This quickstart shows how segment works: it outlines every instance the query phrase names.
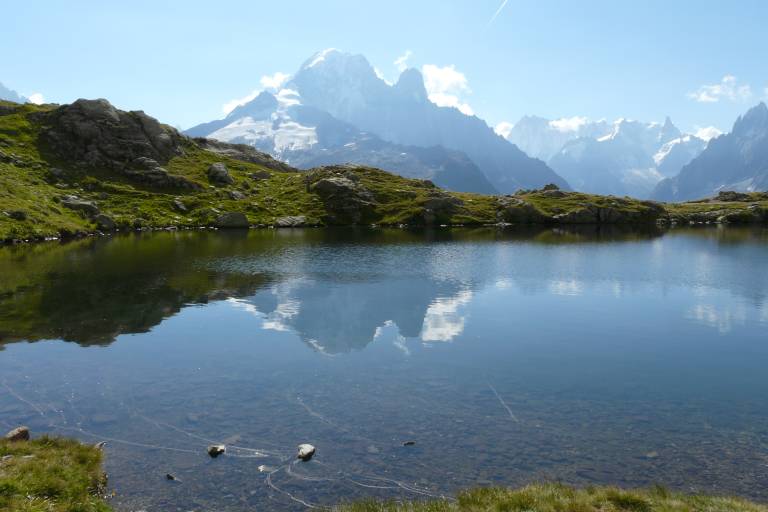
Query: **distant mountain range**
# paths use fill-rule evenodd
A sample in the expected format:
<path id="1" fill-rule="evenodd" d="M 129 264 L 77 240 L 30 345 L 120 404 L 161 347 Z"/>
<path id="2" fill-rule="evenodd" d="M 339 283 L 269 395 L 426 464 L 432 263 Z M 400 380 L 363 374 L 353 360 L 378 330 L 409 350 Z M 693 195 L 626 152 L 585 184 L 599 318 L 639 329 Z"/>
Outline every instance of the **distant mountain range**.
<path id="1" fill-rule="evenodd" d="M 379 77 L 365 57 L 327 49 L 309 58 L 282 89 L 272 94 L 262 94 L 233 111 L 224 119 L 196 126 L 187 131 L 189 135 L 210 137 L 229 142 L 246 142 L 302 168 L 323 164 L 352 162 L 382 167 L 408 177 L 429 178 L 437 184 L 453 190 L 464 191 L 511 193 L 522 188 L 538 188 L 550 182 L 569 190 L 569 184 L 541 161 L 528 156 L 513 144 L 497 134 L 482 119 L 467 115 L 454 108 L 437 106 L 428 99 L 421 73 L 413 68 L 404 71 L 396 84 L 391 85 Z"/>
<path id="2" fill-rule="evenodd" d="M 647 123 L 624 119 L 609 123 L 604 120 L 593 122 L 580 118 L 550 120 L 538 117 L 526 116 L 513 126 L 507 138 L 529 154 L 546 161 L 548 165 L 569 182 L 576 190 L 593 193 L 647 197 L 662 179 L 673 176 L 704 149 L 707 142 L 691 134 L 684 134 L 667 118 L 664 123 Z"/>
<path id="3" fill-rule="evenodd" d="M 697 199 L 712 196 L 721 191 L 729 190 L 747 192 L 768 190 L 768 107 L 762 102 L 736 120 L 731 133 L 712 139 L 703 152 L 682 168 L 678 174 L 659 183 L 653 192 L 652 197 L 659 200 L 670 201 L 681 201 Z"/>
<path id="4" fill-rule="evenodd" d="M 407 177 L 431 180 L 438 185 L 451 190 L 492 194 L 497 192 L 480 169 L 463 153 L 446 149 L 440 146 L 425 147 L 405 146 L 386 141 L 371 133 L 364 132 L 318 108 L 302 105 L 298 93 L 288 88 L 274 94 L 264 91 L 251 101 L 234 109 L 226 118 L 197 126 L 186 131 L 187 135 L 208 137 L 228 142 L 248 144 L 296 167 L 306 169 L 324 165 L 353 162 L 389 170 Z"/>

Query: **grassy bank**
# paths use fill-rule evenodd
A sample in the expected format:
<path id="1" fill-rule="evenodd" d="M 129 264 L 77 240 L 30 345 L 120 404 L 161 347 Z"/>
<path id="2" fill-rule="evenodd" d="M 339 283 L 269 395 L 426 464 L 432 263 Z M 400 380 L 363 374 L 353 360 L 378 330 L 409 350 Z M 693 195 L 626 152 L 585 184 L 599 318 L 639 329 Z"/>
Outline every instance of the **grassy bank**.
<path id="1" fill-rule="evenodd" d="M 578 490 L 561 484 L 529 485 L 521 489 L 487 488 L 470 490 L 459 494 L 456 501 L 438 501 L 405 503 L 361 502 L 335 507 L 335 512 L 510 512 L 717 512 L 768 512 L 768 507 L 736 498 L 678 494 L 659 488 L 647 490 L 625 490 L 609 487 L 597 487 Z"/>
<path id="2" fill-rule="evenodd" d="M 175 139 L 173 155 L 161 163 L 164 173 L 187 186 L 176 188 L 154 184 L 125 171 L 133 163 L 114 159 L 109 166 L 67 156 L 75 153 L 53 151 L 47 142 L 52 131 L 50 116 L 60 111 L 55 105 L 20 105 L 0 101 L 0 242 L 30 240 L 117 230 L 212 227 L 223 214 L 241 215 L 250 226 L 274 226 L 287 217 L 302 217 L 299 224 L 313 226 L 355 224 L 404 225 L 569 224 L 607 223 L 612 224 L 637 224 L 705 222 L 760 222 L 768 219 L 768 198 L 765 194 L 738 201 L 711 201 L 664 205 L 634 199 L 547 190 L 521 191 L 512 196 L 500 197 L 446 192 L 423 180 L 407 179 L 378 169 L 356 166 L 317 169 L 307 174 L 263 155 L 253 155 L 223 144 L 224 151 L 200 140 L 185 138 L 167 126 L 163 128 Z M 113 149 L 136 143 L 133 139 L 109 139 L 121 135 L 124 125 L 85 120 L 79 130 L 102 130 L 104 148 Z M 327 197 L 310 185 L 329 178 L 356 183 L 346 196 Z M 229 183 L 212 182 L 208 172 L 212 163 L 225 163 L 231 177 Z M 87 203 L 78 209 L 68 205 L 66 197 Z"/>
<path id="3" fill-rule="evenodd" d="M 0 511 L 41 512 L 98 512 L 112 510 L 102 498 L 107 479 L 101 467 L 102 451 L 92 446 L 82 444 L 74 440 L 49 437 L 45 436 L 31 441 L 15 441 L 0 440 Z"/>

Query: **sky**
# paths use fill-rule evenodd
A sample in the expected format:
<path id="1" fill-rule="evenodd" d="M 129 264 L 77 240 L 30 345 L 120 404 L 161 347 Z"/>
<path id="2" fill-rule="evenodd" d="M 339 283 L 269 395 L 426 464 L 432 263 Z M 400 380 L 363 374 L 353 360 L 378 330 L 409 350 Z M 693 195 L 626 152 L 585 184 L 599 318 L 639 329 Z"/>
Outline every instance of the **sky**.
<path id="1" fill-rule="evenodd" d="M 517 121 L 523 115 L 564 118 L 663 120 L 667 114 L 685 132 L 711 126 L 728 131 L 736 117 L 768 96 L 768 39 L 765 35 L 768 1 L 650 0 L 637 1 L 567 0 L 422 0 L 226 1 L 134 1 L 128 2 L 30 0 L 4 3 L 0 46 L 3 54 L 0 83 L 38 101 L 65 103 L 81 98 L 105 97 L 122 109 L 141 110 L 181 129 L 222 117 L 226 109 L 260 88 L 272 86 L 296 71 L 313 53 L 330 47 L 365 55 L 387 81 L 394 81 L 405 66 L 423 70 L 432 100 L 474 113 L 493 126 Z"/>

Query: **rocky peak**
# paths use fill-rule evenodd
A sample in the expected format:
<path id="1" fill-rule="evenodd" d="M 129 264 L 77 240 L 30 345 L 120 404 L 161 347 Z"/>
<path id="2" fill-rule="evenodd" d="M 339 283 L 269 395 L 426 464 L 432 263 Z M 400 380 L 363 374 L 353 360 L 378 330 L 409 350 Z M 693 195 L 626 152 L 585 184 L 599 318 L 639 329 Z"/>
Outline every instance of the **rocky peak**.
<path id="1" fill-rule="evenodd" d="M 226 119 L 237 119 L 248 116 L 255 118 L 263 118 L 275 111 L 278 107 L 278 100 L 274 95 L 266 91 L 262 91 L 257 97 L 245 104 L 238 106 L 227 115 Z"/>
<path id="2" fill-rule="evenodd" d="M 665 120 L 661 128 L 658 139 L 658 142 L 663 143 L 669 142 L 669 141 L 680 138 L 682 134 L 678 128 L 673 124 L 669 116 L 666 116 Z"/>
<path id="3" fill-rule="evenodd" d="M 752 108 L 743 115 L 738 118 L 734 125 L 732 132 L 735 136 L 742 138 L 753 138 L 759 136 L 764 136 L 768 135 L 768 108 L 764 102 L 760 102 L 758 105 Z"/>
<path id="4" fill-rule="evenodd" d="M 181 145 L 183 138 L 176 130 L 159 122 L 141 111 L 125 112 L 117 109 L 105 99 L 88 100 L 80 99 L 71 104 L 62 106 L 52 111 L 38 114 L 44 128 L 41 139 L 53 152 L 63 159 L 95 167 L 122 168 L 139 159 L 144 158 L 163 163 L 182 152 Z"/>
<path id="5" fill-rule="evenodd" d="M 402 95 L 418 102 L 422 102 L 426 101 L 428 97 L 422 74 L 416 68 L 408 68 L 401 74 L 394 88 Z"/>

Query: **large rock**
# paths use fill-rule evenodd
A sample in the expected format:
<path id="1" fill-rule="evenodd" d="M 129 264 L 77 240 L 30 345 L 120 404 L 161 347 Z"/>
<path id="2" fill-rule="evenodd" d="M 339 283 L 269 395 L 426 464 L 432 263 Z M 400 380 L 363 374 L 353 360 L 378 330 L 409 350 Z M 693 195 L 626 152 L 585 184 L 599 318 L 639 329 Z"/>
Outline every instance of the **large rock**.
<path id="1" fill-rule="evenodd" d="M 243 213 L 237 212 L 228 212 L 230 213 L 225 213 L 217 217 L 215 221 L 215 226 L 219 228 L 248 228 L 250 224 L 247 218 Z"/>
<path id="2" fill-rule="evenodd" d="M 153 167 L 151 168 L 127 169 L 123 170 L 125 174 L 133 179 L 154 187 L 165 188 L 173 188 L 191 190 L 198 190 L 202 188 L 200 184 L 190 180 L 182 176 L 172 175 L 168 171 L 161 167 Z"/>
<path id="3" fill-rule="evenodd" d="M 210 165 L 207 172 L 208 177 L 211 182 L 218 185 L 228 185 L 234 183 L 234 180 L 231 176 L 225 164 L 221 162 L 217 162 Z"/>
<path id="4" fill-rule="evenodd" d="M 329 213 L 325 220 L 330 224 L 336 224 L 359 223 L 371 214 L 376 203 L 372 194 L 357 181 L 357 177 L 350 173 L 353 177 L 337 174 L 323 176 L 312 183 L 309 188 L 310 192 L 317 194 L 321 199 Z M 306 178 L 311 181 L 314 176 L 310 175 Z"/>
<path id="5" fill-rule="evenodd" d="M 69 209 L 82 212 L 91 217 L 99 214 L 99 209 L 94 202 L 79 199 L 75 196 L 66 196 L 61 199 L 61 205 Z"/>
<path id="6" fill-rule="evenodd" d="M 306 216 L 287 216 L 285 217 L 281 217 L 276 219 L 274 225 L 277 227 L 296 227 L 303 226 L 306 222 Z"/>
<path id="7" fill-rule="evenodd" d="M 161 124 L 155 119 L 140 111 L 128 112 L 118 110 L 105 99 L 90 100 L 80 99 L 73 103 L 39 115 L 44 127 L 40 137 L 53 153 L 65 160 L 78 162 L 90 166 L 123 169 L 139 158 L 146 158 L 162 164 L 183 152 L 181 145 L 183 138 L 175 129 Z"/>
<path id="8" fill-rule="evenodd" d="M 28 441 L 30 438 L 30 429 L 25 426 L 20 426 L 8 432 L 3 438 L 9 441 Z"/>

